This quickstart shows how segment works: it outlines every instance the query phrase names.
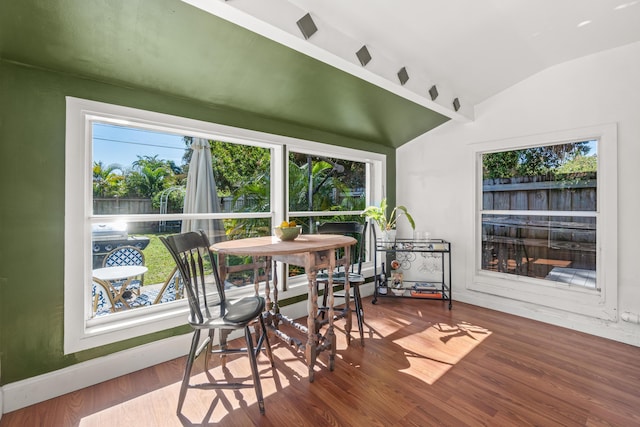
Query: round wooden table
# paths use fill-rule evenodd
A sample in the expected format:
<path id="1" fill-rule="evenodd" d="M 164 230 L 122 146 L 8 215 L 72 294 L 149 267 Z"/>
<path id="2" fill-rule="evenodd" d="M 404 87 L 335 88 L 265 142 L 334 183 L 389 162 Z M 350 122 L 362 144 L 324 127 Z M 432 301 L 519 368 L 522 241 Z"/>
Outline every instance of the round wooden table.
<path id="1" fill-rule="evenodd" d="M 307 325 L 302 325 L 282 315 L 279 311 L 277 292 L 277 275 L 274 274 L 274 299 L 271 305 L 268 273 L 265 285 L 267 308 L 265 319 L 267 324 L 279 338 L 286 342 L 295 344 L 297 349 L 304 352 L 308 368 L 310 383 L 314 378 L 314 367 L 319 351 L 330 350 L 329 369 L 333 371 L 336 352 L 336 341 L 333 324 L 333 306 L 334 302 L 332 274 L 336 266 L 344 266 L 346 272 L 349 268 L 350 248 L 357 243 L 355 238 L 341 235 L 323 234 L 299 235 L 294 241 L 283 241 L 271 236 L 234 240 L 216 243 L 210 249 L 218 254 L 218 266 L 221 280 L 225 280 L 227 272 L 226 255 L 240 255 L 265 258 L 268 269 L 272 260 L 304 267 L 308 278 L 308 310 Z M 328 327 L 325 334 L 320 334 L 317 322 L 318 305 L 317 274 L 319 270 L 325 270 L 329 273 L 328 296 Z M 287 335 L 277 328 L 280 322 L 293 326 L 307 335 L 306 343 Z M 348 342 L 350 342 L 351 321 L 349 295 L 350 286 L 347 279 L 345 286 L 346 325 L 345 330 Z M 343 249 L 342 258 L 336 259 L 336 249 Z"/>

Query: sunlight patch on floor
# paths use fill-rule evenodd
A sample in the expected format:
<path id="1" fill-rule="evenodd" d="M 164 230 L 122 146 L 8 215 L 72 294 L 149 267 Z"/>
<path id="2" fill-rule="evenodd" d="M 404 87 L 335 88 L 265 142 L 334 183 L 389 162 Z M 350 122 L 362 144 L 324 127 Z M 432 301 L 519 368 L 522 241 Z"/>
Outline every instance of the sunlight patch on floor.
<path id="1" fill-rule="evenodd" d="M 426 330 L 415 334 L 410 334 L 394 340 L 404 354 L 409 366 L 399 371 L 420 379 L 430 384 L 434 383 L 452 367 L 462 359 L 492 333 L 488 329 L 466 322 L 462 322 L 454 325 L 442 323 L 435 323 Z"/>

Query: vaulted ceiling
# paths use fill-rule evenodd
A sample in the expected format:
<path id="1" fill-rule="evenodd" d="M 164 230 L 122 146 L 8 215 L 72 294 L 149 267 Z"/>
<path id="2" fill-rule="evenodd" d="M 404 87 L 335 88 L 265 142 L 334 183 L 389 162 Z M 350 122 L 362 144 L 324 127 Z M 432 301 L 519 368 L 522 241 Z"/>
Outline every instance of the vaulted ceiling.
<path id="1" fill-rule="evenodd" d="M 474 105 L 540 71 L 564 61 L 640 40 L 640 5 L 638 0 L 507 0 L 395 1 L 365 0 L 229 0 L 116 0 L 104 1 L 68 0 L 0 0 L 0 59 L 162 93 L 223 108 L 229 108 L 309 128 L 395 148 L 449 120 L 472 121 Z M 295 22 L 308 13 L 319 30 L 306 40 Z M 354 53 L 365 46 L 372 58 L 364 67 Z M 401 85 L 397 72 L 404 67 L 410 80 Z M 434 101 L 427 90 L 435 85 L 439 95 Z M 452 105 L 456 97 L 462 105 L 457 112 Z"/>

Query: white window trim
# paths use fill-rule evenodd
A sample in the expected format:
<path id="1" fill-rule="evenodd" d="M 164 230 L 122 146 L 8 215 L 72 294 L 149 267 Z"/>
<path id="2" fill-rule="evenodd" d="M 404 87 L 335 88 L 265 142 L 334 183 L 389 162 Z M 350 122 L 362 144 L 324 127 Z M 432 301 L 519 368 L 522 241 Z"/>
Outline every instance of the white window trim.
<path id="1" fill-rule="evenodd" d="M 260 132 L 148 111 L 71 97 L 66 97 L 65 199 L 64 334 L 64 353 L 68 354 L 168 329 L 186 324 L 188 309 L 185 301 L 116 313 L 104 318 L 85 320 L 85 314 L 90 308 L 89 299 L 91 271 L 92 161 L 90 128 L 87 124 L 90 118 L 107 118 L 119 124 L 144 125 L 152 129 L 232 142 L 247 143 L 272 148 L 272 170 L 287 160 L 287 147 L 300 151 L 310 152 L 323 156 L 334 156 L 367 162 L 368 172 L 372 171 L 368 186 L 367 202 L 381 198 L 383 185 L 385 181 L 386 159 L 385 155 Z M 280 189 L 288 188 L 286 173 L 289 167 L 283 167 L 284 173 L 274 173 L 271 180 L 272 221 L 277 224 L 288 216 L 286 209 L 288 195 Z M 279 296 L 285 298 L 307 292 L 306 281 L 301 280 L 296 282 Z M 135 221 L 158 220 L 155 215 L 138 215 L 134 217 L 119 216 L 109 219 Z M 169 214 L 162 219 L 171 219 Z"/>
<path id="2" fill-rule="evenodd" d="M 473 166 L 475 171 L 474 194 L 475 200 L 473 262 L 469 264 L 467 289 L 492 295 L 609 321 L 617 321 L 618 308 L 617 251 L 617 128 L 615 123 L 596 126 L 475 144 L 471 146 Z M 596 242 L 596 274 L 597 290 L 569 286 L 551 281 L 507 274 L 481 270 L 481 247 L 482 173 L 482 153 L 502 151 L 567 142 L 583 141 L 598 139 L 597 219 Z"/>

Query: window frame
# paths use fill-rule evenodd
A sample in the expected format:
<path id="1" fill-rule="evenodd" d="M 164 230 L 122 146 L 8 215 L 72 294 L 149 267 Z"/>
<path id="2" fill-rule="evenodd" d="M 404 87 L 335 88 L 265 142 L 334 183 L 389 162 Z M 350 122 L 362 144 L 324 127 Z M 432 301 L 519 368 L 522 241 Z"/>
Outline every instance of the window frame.
<path id="1" fill-rule="evenodd" d="M 332 146 L 330 152 L 326 151 L 326 144 L 298 140 L 290 142 L 286 147 L 284 154 L 288 160 L 290 152 L 315 156 L 337 158 L 343 160 L 354 161 L 365 163 L 366 184 L 365 193 L 365 206 L 372 205 L 374 200 L 380 200 L 385 197 L 384 192 L 384 184 L 386 180 L 386 156 L 384 155 L 336 146 Z M 360 215 L 363 211 L 289 211 L 289 170 L 287 166 L 285 179 L 286 193 L 285 206 L 286 218 L 303 217 L 329 218 L 338 215 Z M 283 279 L 283 291 L 300 289 L 299 293 L 307 292 L 307 284 L 306 275 L 289 277 L 284 270 L 277 272 Z M 365 253 L 366 260 L 362 264 L 362 272 L 365 276 L 369 274 L 373 275 L 373 253 L 376 244 L 369 239 Z"/>
<path id="2" fill-rule="evenodd" d="M 471 148 L 473 165 L 475 171 L 474 184 L 473 260 L 468 271 L 467 289 L 474 291 L 591 317 L 612 321 L 617 320 L 617 129 L 615 123 L 596 126 L 473 144 Z M 490 152 L 505 151 L 586 140 L 598 140 L 598 165 L 596 223 L 596 280 L 597 286 L 596 290 L 551 281 L 504 273 L 482 270 L 482 229 L 483 199 L 482 154 Z M 529 215 L 548 214 L 548 211 L 507 211 L 511 215 Z M 579 211 L 553 212 L 554 215 L 581 216 L 585 212 Z"/>
<path id="3" fill-rule="evenodd" d="M 367 204 L 371 200 L 381 198 L 387 160 L 385 155 L 244 129 L 128 107 L 71 97 L 66 97 L 65 180 L 64 345 L 64 355 L 184 325 L 188 314 L 188 307 L 185 300 L 153 307 L 123 311 L 96 319 L 87 319 L 87 312 L 90 308 L 90 283 L 92 272 L 91 222 L 125 221 L 130 222 L 157 221 L 160 214 L 109 216 L 93 215 L 92 210 L 92 151 L 91 120 L 104 121 L 126 126 L 139 126 L 159 131 L 271 148 L 271 211 L 266 213 L 232 213 L 233 217 L 270 217 L 274 225 L 288 217 L 288 149 L 308 151 L 323 156 L 344 157 L 367 163 Z M 296 278 L 280 295 L 282 299 L 307 293 L 306 280 Z M 194 218 L 229 218 L 229 213 L 213 214 L 190 214 Z M 163 214 L 162 220 L 183 219 L 183 214 Z M 230 291 L 230 297 L 247 290 Z M 282 265 L 279 277 L 286 277 Z"/>

